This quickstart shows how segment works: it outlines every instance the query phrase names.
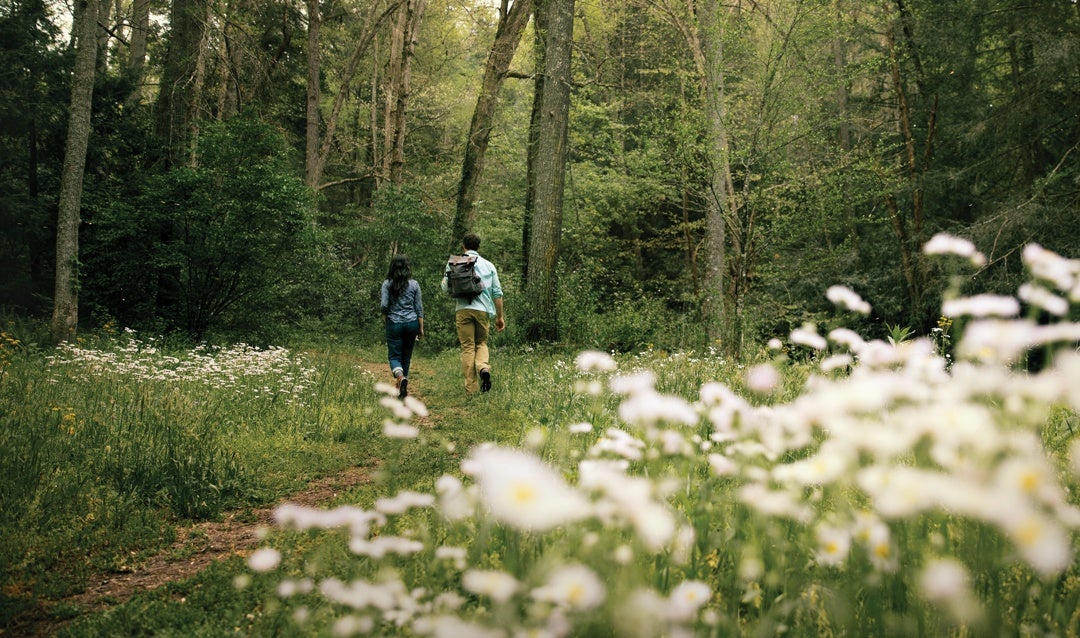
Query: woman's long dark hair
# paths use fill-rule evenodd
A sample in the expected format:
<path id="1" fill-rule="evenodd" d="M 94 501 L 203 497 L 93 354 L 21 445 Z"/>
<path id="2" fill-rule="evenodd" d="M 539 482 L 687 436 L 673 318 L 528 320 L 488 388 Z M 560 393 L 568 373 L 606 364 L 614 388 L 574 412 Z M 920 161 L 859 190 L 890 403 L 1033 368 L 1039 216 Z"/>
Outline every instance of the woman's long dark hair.
<path id="1" fill-rule="evenodd" d="M 407 289 L 409 281 L 411 278 L 411 271 L 407 255 L 398 254 L 391 259 L 386 278 L 390 282 L 389 291 L 389 300 L 391 306 Z"/>

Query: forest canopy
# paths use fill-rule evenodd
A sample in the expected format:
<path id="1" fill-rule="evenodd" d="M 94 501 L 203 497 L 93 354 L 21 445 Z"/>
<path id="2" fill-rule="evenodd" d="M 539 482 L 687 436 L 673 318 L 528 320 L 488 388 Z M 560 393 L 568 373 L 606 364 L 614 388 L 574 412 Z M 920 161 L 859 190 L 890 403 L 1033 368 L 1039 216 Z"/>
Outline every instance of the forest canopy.
<path id="1" fill-rule="evenodd" d="M 0 308 L 11 317 L 56 317 L 61 266 L 71 265 L 78 327 L 88 330 L 108 323 L 163 332 L 269 341 L 312 328 L 378 336 L 377 291 L 391 254 L 407 252 L 437 314 L 438 277 L 464 228 L 484 237 L 482 252 L 504 272 L 511 340 L 557 340 L 597 348 L 719 346 L 737 355 L 807 322 L 834 322 L 825 289 L 843 284 L 874 308 L 856 327 L 873 337 L 901 325 L 924 334 L 937 324 L 943 294 L 954 287 L 1011 294 L 1022 280 L 1021 249 L 1030 242 L 1070 257 L 1080 253 L 1080 5 L 1070 0 L 893 0 L 870 4 L 853 0 L 609 0 L 502 0 L 316 0 L 249 3 L 232 0 L 81 0 L 71 5 L 41 0 L 0 0 Z M 920 250 L 939 231 L 972 240 L 988 258 L 980 267 L 947 270 Z M 542 129 L 566 88 L 565 131 Z M 86 113 L 85 167 L 72 162 L 81 114 Z M 74 237 L 61 241 L 74 218 Z"/>

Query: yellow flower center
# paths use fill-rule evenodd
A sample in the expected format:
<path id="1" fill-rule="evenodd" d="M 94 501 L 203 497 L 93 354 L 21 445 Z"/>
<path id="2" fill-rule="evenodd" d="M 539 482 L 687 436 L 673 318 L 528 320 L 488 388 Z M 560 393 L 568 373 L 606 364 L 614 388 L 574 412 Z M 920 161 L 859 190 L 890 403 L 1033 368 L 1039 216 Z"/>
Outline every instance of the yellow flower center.
<path id="1" fill-rule="evenodd" d="M 524 484 L 518 484 L 512 487 L 511 493 L 513 501 L 520 504 L 527 504 L 533 502 L 536 496 L 536 493 L 532 486 Z"/>

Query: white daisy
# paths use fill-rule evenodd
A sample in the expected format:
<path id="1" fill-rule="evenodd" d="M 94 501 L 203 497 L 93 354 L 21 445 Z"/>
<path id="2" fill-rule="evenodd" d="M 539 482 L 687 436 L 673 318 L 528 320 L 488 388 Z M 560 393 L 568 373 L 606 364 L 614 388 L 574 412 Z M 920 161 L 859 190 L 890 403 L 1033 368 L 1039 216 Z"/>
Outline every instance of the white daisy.
<path id="1" fill-rule="evenodd" d="M 531 595 L 536 601 L 547 602 L 577 610 L 586 610 L 598 607 L 605 600 L 606 590 L 601 580 L 591 569 L 579 564 L 572 564 L 560 567 L 549 575 L 544 585 L 532 590 Z"/>
<path id="2" fill-rule="evenodd" d="M 521 586 L 518 580 L 506 572 L 495 570 L 474 570 L 466 571 L 462 576 L 462 587 L 470 593 L 487 596 L 497 603 L 503 603 L 511 599 Z"/>
<path id="3" fill-rule="evenodd" d="M 508 448 L 492 447 L 473 451 L 468 466 L 478 482 L 482 501 L 497 520 L 517 528 L 532 531 L 544 531 L 587 516 L 592 509 L 585 497 L 565 483 L 558 473 L 535 456 Z"/>

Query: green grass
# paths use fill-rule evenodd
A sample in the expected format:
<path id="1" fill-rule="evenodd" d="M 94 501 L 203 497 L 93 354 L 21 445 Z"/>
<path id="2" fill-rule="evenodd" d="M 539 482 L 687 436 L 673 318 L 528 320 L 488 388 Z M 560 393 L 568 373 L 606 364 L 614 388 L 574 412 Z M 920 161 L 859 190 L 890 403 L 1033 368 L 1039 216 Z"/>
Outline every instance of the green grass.
<path id="1" fill-rule="evenodd" d="M 273 353 L 234 349 L 225 352 L 161 353 L 151 344 L 124 337 L 75 352 L 46 354 L 8 344 L 0 386 L 0 512 L 0 561 L 4 565 L 0 611 L 3 624 L 41 599 L 57 598 L 81 590 L 88 573 L 121 568 L 168 545 L 175 537 L 175 527 L 194 520 L 212 519 L 226 510 L 268 503 L 303 487 L 310 480 L 372 459 L 360 442 L 374 433 L 379 417 L 373 409 L 372 375 L 359 369 L 359 355 L 331 356 L 326 353 Z"/>
<path id="2" fill-rule="evenodd" d="M 759 442 L 749 426 L 777 415 L 801 397 L 812 367 L 779 361 L 780 385 L 773 393 L 754 394 L 745 376 L 754 363 L 739 365 L 708 353 L 672 353 L 650 350 L 618 357 L 619 374 L 652 373 L 657 393 L 696 402 L 703 384 L 719 381 L 747 399 L 749 406 L 731 426 L 740 439 L 714 444 L 709 439 L 722 415 L 708 414 L 677 438 L 688 448 L 665 453 L 664 428 L 627 422 L 624 397 L 603 389 L 605 375 L 584 374 L 575 367 L 575 352 L 496 346 L 492 352 L 494 387 L 490 393 L 465 396 L 456 350 L 418 352 L 409 386 L 429 410 L 415 439 L 385 438 L 373 382 L 388 380 L 381 348 L 351 350 L 341 347 L 303 352 L 301 368 L 314 369 L 306 400 L 291 402 L 251 388 L 251 395 L 115 378 L 96 383 L 51 383 L 40 356 L 12 357 L 0 386 L 10 424 L 2 449 L 16 478 L 7 481 L 21 518 L 4 517 L 5 556 L 21 560 L 4 584 L 9 615 L 34 601 L 77 590 L 80 576 L 134 551 L 149 553 L 169 542 L 171 530 L 192 516 L 215 516 L 227 509 L 272 501 L 315 478 L 354 463 L 372 468 L 374 480 L 343 492 L 333 504 L 373 510 L 379 499 L 408 491 L 433 494 L 445 474 L 473 483 L 461 465 L 480 444 L 491 443 L 541 458 L 571 485 L 584 478 L 577 461 L 599 456 L 593 446 L 608 428 L 618 428 L 643 440 L 643 456 L 628 463 L 630 476 L 645 481 L 678 527 L 660 549 L 648 546 L 644 529 L 593 518 L 543 531 L 521 529 L 479 512 L 450 522 L 428 507 L 389 516 L 372 537 L 419 539 L 425 548 L 412 556 L 367 557 L 350 552 L 347 532 L 274 529 L 266 543 L 282 553 L 281 565 L 268 574 L 254 573 L 240 557 L 217 563 L 195 577 L 143 594 L 99 614 L 59 606 L 53 615 L 73 618 L 60 635 L 331 635 L 347 618 L 374 623 L 374 634 L 413 635 L 413 629 L 330 601 L 317 590 L 329 578 L 424 588 L 426 605 L 441 591 L 459 596 L 456 616 L 489 626 L 537 628 L 551 607 L 523 600 L 551 570 L 567 564 L 587 564 L 607 585 L 607 601 L 591 613 L 568 612 L 575 636 L 658 635 L 669 628 L 646 600 L 628 608 L 622 604 L 645 588 L 658 596 L 674 595 L 680 583 L 705 583 L 711 593 L 703 611 L 684 623 L 692 635 L 990 635 L 1041 631 L 1064 635 L 1080 632 L 1080 578 L 1075 563 L 1051 577 L 1034 572 L 995 525 L 932 509 L 885 521 L 886 544 L 856 537 L 842 564 L 830 565 L 822 557 L 821 528 L 843 527 L 847 516 L 876 505 L 855 480 L 842 477 L 799 489 L 797 502 L 812 511 L 812 520 L 764 512 L 740 491 L 759 482 L 758 475 L 811 458 L 832 435 L 825 429 L 787 443 L 786 452 L 773 459 L 748 460 L 737 477 L 711 471 L 707 452 L 740 456 L 724 446 Z M 919 597 L 919 569 L 944 555 L 965 564 L 983 613 L 957 625 L 965 610 L 939 609 Z M 1035 426 L 1056 467 L 1063 468 L 1074 439 L 1075 412 L 1060 406 L 1012 403 L 1004 427 L 1019 434 Z M 501 570 L 524 583 L 520 596 L 504 604 L 461 587 L 467 569 Z M 897 467 L 937 467 L 925 444 L 897 457 Z M 156 450 L 184 450 L 198 460 L 191 465 L 162 463 Z M 835 418 L 863 419 L 868 429 L 877 423 L 858 400 L 848 413 L 836 408 Z M 466 567 L 435 556 L 436 547 L 462 548 Z M 274 592 L 281 583 L 303 587 L 315 587 L 287 597 Z M 125 463 L 109 465 L 107 455 L 122 449 Z M 83 568 L 49 571 L 77 557 Z M 375 364 L 378 375 L 357 370 L 361 359 Z M 574 434 L 570 426 L 591 423 L 592 433 Z M 1073 490 L 1077 481 L 1063 470 L 1057 477 Z M 36 407 L 20 407 L 15 397 L 30 397 Z M 902 398 L 890 408 L 902 412 L 912 406 Z M 783 493 L 780 479 L 763 484 Z M 990 400 L 992 411 L 1007 403 Z"/>

